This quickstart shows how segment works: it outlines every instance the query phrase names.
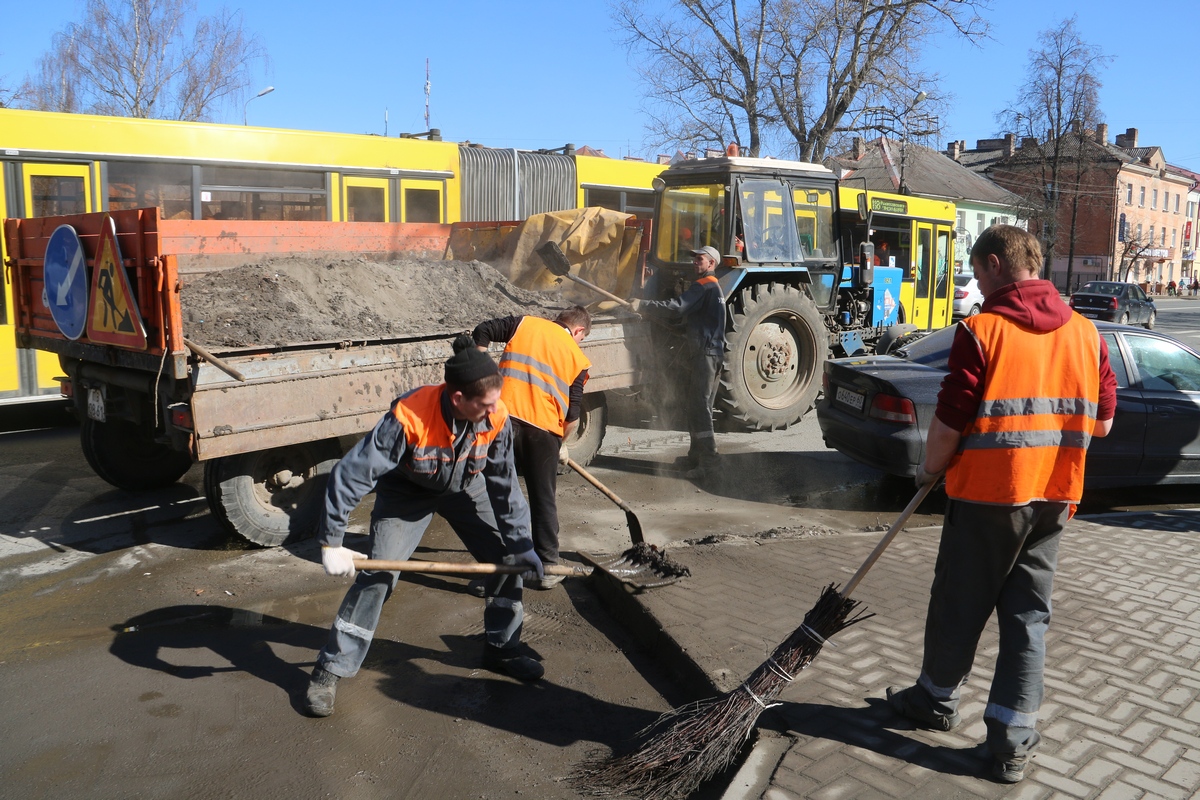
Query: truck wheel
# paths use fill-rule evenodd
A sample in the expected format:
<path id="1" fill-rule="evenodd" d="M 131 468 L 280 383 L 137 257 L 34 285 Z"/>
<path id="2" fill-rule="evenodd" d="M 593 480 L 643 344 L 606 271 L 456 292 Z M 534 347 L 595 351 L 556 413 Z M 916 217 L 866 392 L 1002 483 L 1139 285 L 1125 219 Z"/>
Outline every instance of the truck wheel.
<path id="1" fill-rule="evenodd" d="M 98 477 L 118 488 L 131 491 L 140 491 L 164 488 L 177 482 L 190 468 L 193 462 L 189 453 L 176 450 L 169 445 L 155 441 L 152 432 L 132 422 L 116 419 L 100 422 L 85 417 L 81 425 L 81 445 L 85 458 Z"/>
<path id="2" fill-rule="evenodd" d="M 210 510 L 229 531 L 257 545 L 272 547 L 314 535 L 323 503 L 327 475 L 342 454 L 336 439 L 304 443 L 218 458 L 205 463 L 205 488 Z"/>
<path id="3" fill-rule="evenodd" d="M 734 299 L 731 331 L 728 335 L 726 361 L 722 375 L 718 404 L 735 424 L 747 430 L 784 428 L 800 419 L 812 406 L 821 383 L 820 377 L 828 352 L 828 336 L 820 314 L 811 299 L 799 289 L 789 285 L 773 283 L 746 287 Z"/>
<path id="4" fill-rule="evenodd" d="M 607 406 L 604 394 L 598 392 L 584 395 L 582 411 L 576 429 L 566 441 L 571 460 L 586 467 L 595 457 L 601 445 L 605 433 L 607 416 Z M 563 475 L 571 471 L 569 467 L 560 465 L 558 472 Z"/>

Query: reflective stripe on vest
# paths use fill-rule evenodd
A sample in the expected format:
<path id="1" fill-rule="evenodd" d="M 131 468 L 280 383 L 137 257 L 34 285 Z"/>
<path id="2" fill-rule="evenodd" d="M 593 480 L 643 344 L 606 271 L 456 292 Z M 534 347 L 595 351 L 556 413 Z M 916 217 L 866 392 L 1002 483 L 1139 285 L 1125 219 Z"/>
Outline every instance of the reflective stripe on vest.
<path id="1" fill-rule="evenodd" d="M 949 497 L 973 502 L 1004 505 L 1021 505 L 1040 500 L 1077 503 L 1082 495 L 1085 460 L 1098 409 L 1099 385 L 1099 337 L 1094 325 L 1076 313 L 1058 330 L 1043 332 L 1030 330 L 997 314 L 987 313 L 962 321 L 980 347 L 986 366 L 982 400 L 975 418 L 963 434 L 959 450 L 947 469 L 946 490 Z"/>
<path id="2" fill-rule="evenodd" d="M 496 411 L 487 418 L 486 425 L 481 424 L 470 447 L 464 449 L 460 457 L 455 456 L 453 434 L 443 415 L 441 398 L 446 385 L 442 384 L 420 387 L 402 396 L 393 406 L 392 412 L 403 427 L 407 448 L 401 467 L 424 486 L 446 488 L 458 461 L 465 460 L 465 473 L 471 475 L 481 472 L 485 464 L 489 448 L 504 427 L 508 414 L 503 402 L 499 402 Z"/>
<path id="3" fill-rule="evenodd" d="M 589 368 L 591 364 L 569 332 L 559 323 L 527 315 L 522 320 L 500 359 L 499 366 L 504 382 L 501 396 L 511 415 L 530 424 L 559 436 L 563 435 L 571 385 L 581 372 Z"/>

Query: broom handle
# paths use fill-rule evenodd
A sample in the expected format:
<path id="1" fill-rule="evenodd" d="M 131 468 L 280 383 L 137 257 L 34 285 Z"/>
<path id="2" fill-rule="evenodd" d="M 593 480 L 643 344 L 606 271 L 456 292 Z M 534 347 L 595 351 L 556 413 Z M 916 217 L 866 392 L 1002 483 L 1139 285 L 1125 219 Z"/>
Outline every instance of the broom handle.
<path id="1" fill-rule="evenodd" d="M 923 485 L 918 491 L 854 575 L 847 583 L 840 596 L 845 599 L 851 594 L 902 528 L 920 504 L 928 495 L 937 481 Z"/>
<path id="2" fill-rule="evenodd" d="M 417 560 L 387 560 L 355 559 L 354 564 L 356 571 L 387 571 L 455 574 L 519 574 L 531 571 L 528 565 L 509 565 L 485 563 L 457 562 L 444 562 Z M 550 575 L 562 575 L 568 577 L 588 577 L 594 568 L 589 567 L 549 564 L 544 566 L 544 573 Z"/>

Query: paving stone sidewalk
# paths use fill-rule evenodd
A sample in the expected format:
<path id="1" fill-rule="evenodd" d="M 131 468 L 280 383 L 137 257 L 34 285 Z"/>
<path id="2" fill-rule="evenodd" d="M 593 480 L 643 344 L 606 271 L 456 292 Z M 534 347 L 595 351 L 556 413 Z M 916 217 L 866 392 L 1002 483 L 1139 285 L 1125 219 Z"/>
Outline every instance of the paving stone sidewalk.
<path id="1" fill-rule="evenodd" d="M 904 530 L 854 593 L 875 616 L 839 634 L 781 696 L 782 705 L 763 714 L 755 749 L 727 796 L 764 798 L 1104 798 L 1191 798 L 1200 790 L 1200 509 L 1075 520 L 1064 536 L 1055 591 L 1040 728 L 1044 739 L 1024 782 L 1011 787 L 983 778 L 983 712 L 997 645 L 994 621 L 985 633 L 961 709 L 965 724 L 949 734 L 916 730 L 890 711 L 883 700 L 886 686 L 911 684 L 919 672 L 924 618 L 940 529 Z M 872 549 L 882 533 L 824 534 L 810 536 L 732 540 L 671 550 L 694 574 L 685 582 L 631 597 L 643 632 L 659 652 L 673 655 L 677 675 L 708 682 L 714 692 L 735 688 L 798 624 L 825 584 L 846 582 Z"/>

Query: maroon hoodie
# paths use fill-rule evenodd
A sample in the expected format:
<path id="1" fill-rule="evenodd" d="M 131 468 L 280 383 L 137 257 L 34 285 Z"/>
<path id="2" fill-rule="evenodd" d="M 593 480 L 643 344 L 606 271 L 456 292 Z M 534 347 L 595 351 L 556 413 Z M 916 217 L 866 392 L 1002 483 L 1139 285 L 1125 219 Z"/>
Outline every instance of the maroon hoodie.
<path id="1" fill-rule="evenodd" d="M 975 419 L 982 398 L 986 364 L 976 340 L 964 326 L 960 325 L 955 333 L 948 365 L 949 373 L 943 381 L 938 397 L 936 417 L 952 429 L 961 432 Z M 1025 328 L 1037 331 L 1053 331 L 1065 324 L 1074 312 L 1061 298 L 1053 282 L 1033 278 L 1002 286 L 986 298 L 982 308 L 983 313 L 996 313 Z M 1104 421 L 1114 417 L 1116 405 L 1116 379 L 1109 363 L 1107 344 L 1100 337 L 1100 378 L 1097 420 Z"/>

